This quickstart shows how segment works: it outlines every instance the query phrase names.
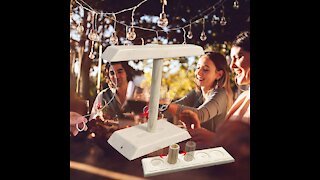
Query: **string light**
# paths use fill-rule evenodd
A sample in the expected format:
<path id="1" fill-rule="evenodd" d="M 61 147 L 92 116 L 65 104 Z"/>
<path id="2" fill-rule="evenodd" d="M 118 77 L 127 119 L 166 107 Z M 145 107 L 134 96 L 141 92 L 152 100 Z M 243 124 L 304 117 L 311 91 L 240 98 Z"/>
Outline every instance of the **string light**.
<path id="1" fill-rule="evenodd" d="M 135 30 L 133 26 L 132 26 L 130 27 L 129 27 L 127 32 L 126 35 L 127 39 L 131 41 L 135 39 L 136 37 L 136 35 Z"/>
<path id="2" fill-rule="evenodd" d="M 226 0 L 221 0 L 219 1 L 212 6 L 207 9 L 203 11 L 198 15 L 197 15 L 189 20 L 191 21 L 189 22 L 193 22 L 191 24 L 195 23 L 197 22 L 205 16 L 208 16 L 213 13 L 216 12 L 216 11 L 220 5 L 221 7 L 225 1 Z M 193 20 L 196 19 L 198 20 Z"/>
<path id="3" fill-rule="evenodd" d="M 90 54 L 89 52 L 89 57 L 90 59 L 94 59 L 95 57 L 94 53 L 93 52 L 94 41 L 90 41 L 92 42 L 91 49 Z"/>
<path id="4" fill-rule="evenodd" d="M 116 16 L 113 12 L 113 16 L 115 20 L 114 21 L 114 31 L 111 36 L 110 39 L 110 43 L 114 45 L 118 44 L 118 38 L 116 34 Z"/>
<path id="5" fill-rule="evenodd" d="M 201 41 L 205 41 L 207 38 L 207 37 L 204 30 L 205 30 L 205 19 L 204 17 L 202 22 L 203 24 L 203 29 L 201 33 L 200 38 Z"/>
<path id="6" fill-rule="evenodd" d="M 191 28 L 192 24 L 198 23 L 202 18 L 203 29 L 199 38 L 204 42 L 207 38 L 204 26 L 205 18 L 214 13 L 218 9 L 222 6 L 222 17 L 220 18 L 214 15 L 212 16 L 211 23 L 212 25 L 216 25 L 219 19 L 220 19 L 219 23 L 222 27 L 227 24 L 226 18 L 224 15 L 224 7 L 223 5 L 226 0 L 220 0 L 210 7 L 199 14 L 195 16 L 190 19 L 188 24 L 180 27 L 171 28 L 167 28 L 168 22 L 167 15 L 165 12 L 164 8 L 167 4 L 167 0 L 162 0 L 162 11 L 158 20 L 157 25 L 163 28 L 159 30 L 142 27 L 134 25 L 134 14 L 135 10 L 149 0 L 144 0 L 132 7 L 115 12 L 101 12 L 95 11 L 92 7 L 82 0 L 71 0 L 72 4 L 70 6 L 71 11 L 70 16 L 74 5 L 78 5 L 81 12 L 85 10 L 91 12 L 92 21 L 91 24 L 92 25 L 88 35 L 88 40 L 100 42 L 103 33 L 98 34 L 96 26 L 97 21 L 101 21 L 104 16 L 109 19 L 114 21 L 114 31 L 110 37 L 109 42 L 112 45 L 119 44 L 119 40 L 115 27 L 117 23 L 121 25 L 125 26 L 126 32 L 126 38 L 123 42 L 124 45 L 132 44 L 132 42 L 137 36 L 135 29 L 142 29 L 140 30 L 155 32 L 157 36 L 155 44 L 156 42 L 157 44 L 159 39 L 158 34 L 160 32 L 165 32 L 167 35 L 167 42 L 169 42 L 168 36 L 168 32 L 181 30 L 185 31 L 185 28 L 189 28 L 187 35 L 188 40 L 194 38 Z M 128 11 L 132 11 L 131 16 L 131 23 L 127 24 L 123 21 L 117 21 L 116 15 Z M 82 20 L 78 23 L 76 28 L 79 34 L 83 33 L 84 30 Z M 233 5 L 235 9 L 239 8 L 239 0 L 234 0 Z M 99 20 L 95 18 L 96 15 L 100 15 Z M 91 57 L 93 57 L 93 51 L 90 52 Z M 185 34 L 182 36 L 185 38 Z M 186 42 L 184 39 L 184 43 Z M 100 26 L 99 29 L 100 32 Z"/>
<path id="7" fill-rule="evenodd" d="M 80 34 L 82 34 L 84 30 L 84 27 L 82 25 L 82 18 L 78 25 L 77 30 L 79 33 Z M 79 11 L 80 12 L 84 11 L 83 10 L 82 6 L 80 6 Z"/>
<path id="8" fill-rule="evenodd" d="M 168 21 L 166 13 L 164 11 L 164 6 L 167 5 L 167 1 L 165 0 L 163 0 L 162 7 L 162 12 L 160 14 L 159 21 L 158 19 L 157 25 L 162 28 L 167 27 L 168 23 Z"/>
<path id="9" fill-rule="evenodd" d="M 182 28 L 184 33 L 183 36 L 184 40 L 182 44 L 186 44 L 186 32 L 184 28 Z"/>
<path id="10" fill-rule="evenodd" d="M 220 21 L 220 25 L 223 26 L 225 26 L 227 22 L 225 16 L 222 16 Z"/>
<path id="11" fill-rule="evenodd" d="M 81 22 L 80 22 L 77 28 L 77 30 L 81 35 L 83 33 L 84 29 L 84 27 L 83 27 Z"/>
<path id="12" fill-rule="evenodd" d="M 92 15 L 92 23 L 91 21 L 92 25 L 92 29 L 91 29 L 89 34 L 88 37 L 91 41 L 100 41 L 100 38 L 94 27 L 95 15 L 96 13 L 94 11 L 90 11 L 93 13 L 91 13 Z"/>
<path id="13" fill-rule="evenodd" d="M 224 7 L 222 4 L 222 11 L 221 9 L 222 15 L 222 16 L 220 20 L 220 24 L 221 26 L 225 26 L 227 22 L 224 14 Z"/>
<path id="14" fill-rule="evenodd" d="M 133 25 L 133 17 L 132 15 L 131 26 L 132 27 L 136 29 L 140 29 L 142 30 L 155 32 L 158 31 L 162 32 L 167 31 L 174 31 L 180 29 L 180 30 L 198 22 L 199 20 L 203 18 L 204 17 L 198 18 L 197 17 L 199 16 L 196 16 L 190 19 L 190 23 L 184 26 L 175 28 L 168 28 L 165 30 L 156 30 Z M 110 19 L 111 19 L 124 26 L 129 26 L 129 25 L 114 19 L 113 14 L 119 14 L 128 11 L 137 9 L 138 7 L 147 1 L 148 0 L 144 0 L 137 5 L 133 7 L 116 12 L 113 13 L 105 12 L 100 13 L 100 14 L 105 15 L 112 15 L 112 17 L 107 17 Z M 206 13 L 206 15 L 209 15 L 216 11 L 217 8 L 221 6 L 226 1 L 224 0 L 220 0 L 212 6 L 205 10 L 204 10 L 202 14 Z M 88 11 L 95 11 L 89 5 L 81 0 L 75 0 L 76 3 L 80 6 L 82 6 L 83 8 L 84 9 Z M 80 1 L 88 7 L 84 7 L 83 7 L 84 6 L 78 1 Z M 98 13 L 97 11 L 96 13 Z M 132 14 L 134 14 L 133 12 Z"/>
<path id="15" fill-rule="evenodd" d="M 117 45 L 118 43 L 118 38 L 116 34 L 116 31 L 114 31 L 111 36 L 110 39 L 110 43 L 113 45 Z"/>
<path id="16" fill-rule="evenodd" d="M 217 19 L 220 19 L 215 15 L 213 15 L 212 18 L 211 22 L 212 26 L 216 25 L 218 23 Z"/>
<path id="17" fill-rule="evenodd" d="M 239 9 L 239 4 L 238 0 L 235 0 L 233 3 L 233 8 L 235 9 Z"/>
<path id="18" fill-rule="evenodd" d="M 191 28 L 191 24 L 190 22 L 189 29 L 187 36 L 190 40 L 191 38 L 192 40 L 193 36 Z"/>
<path id="19" fill-rule="evenodd" d="M 126 38 L 131 41 L 135 39 L 136 37 L 136 35 L 135 30 L 133 24 L 134 26 L 134 13 L 138 6 L 135 6 L 132 11 L 131 20 L 131 26 L 128 30 L 126 34 Z"/>

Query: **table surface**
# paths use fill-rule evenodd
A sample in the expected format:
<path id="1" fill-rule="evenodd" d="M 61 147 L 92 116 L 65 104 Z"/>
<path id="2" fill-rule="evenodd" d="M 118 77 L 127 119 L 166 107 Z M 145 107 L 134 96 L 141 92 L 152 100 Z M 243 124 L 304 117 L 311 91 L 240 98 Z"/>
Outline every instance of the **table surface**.
<path id="1" fill-rule="evenodd" d="M 70 137 L 70 180 L 87 180 L 114 179 L 113 176 L 106 175 L 102 175 L 98 173 L 94 173 L 87 171 L 80 170 L 71 166 L 71 163 L 79 163 L 87 165 L 92 166 L 101 170 L 105 172 L 112 172 L 105 174 L 119 173 L 133 177 L 143 178 L 148 179 L 162 180 L 177 179 L 188 179 L 215 180 L 221 179 L 221 173 L 217 172 L 216 168 L 223 167 L 223 166 L 227 167 L 233 164 L 231 163 L 189 170 L 158 175 L 145 178 L 143 172 L 141 160 L 144 158 L 153 156 L 158 155 L 157 152 L 146 155 L 131 161 L 127 159 L 116 150 L 107 143 L 107 140 L 110 134 L 105 137 L 98 137 L 92 138 L 89 132 L 81 132 L 75 137 Z M 123 179 L 125 178 L 120 175 L 119 179 Z M 179 144 L 181 149 L 185 146 Z M 160 152 L 166 152 L 166 149 L 165 149 Z M 125 179 L 129 179 L 127 176 Z"/>

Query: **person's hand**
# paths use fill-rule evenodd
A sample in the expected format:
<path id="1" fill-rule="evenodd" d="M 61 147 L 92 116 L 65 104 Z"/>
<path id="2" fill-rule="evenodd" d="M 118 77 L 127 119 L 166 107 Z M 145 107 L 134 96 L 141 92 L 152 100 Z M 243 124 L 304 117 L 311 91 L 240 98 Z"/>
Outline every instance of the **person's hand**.
<path id="1" fill-rule="evenodd" d="M 197 114 L 194 112 L 188 109 L 183 110 L 180 114 L 180 118 L 179 119 L 183 122 L 185 123 L 186 127 L 189 130 L 190 129 L 194 129 L 202 127 L 200 125 L 200 121 Z M 194 127 L 192 128 L 191 125 L 194 124 Z"/>
<path id="2" fill-rule="evenodd" d="M 189 129 L 188 131 L 191 136 L 191 140 L 197 143 L 197 148 L 199 147 L 200 149 L 204 148 L 208 148 L 213 147 L 214 141 L 215 133 L 204 128 L 196 128 L 194 129 Z"/>
<path id="3" fill-rule="evenodd" d="M 71 132 L 73 136 L 76 136 L 78 133 L 79 132 L 77 128 L 76 129 L 76 124 L 78 124 L 78 128 L 81 129 L 85 128 L 84 129 L 85 132 L 87 130 L 87 126 L 84 124 L 87 123 L 87 119 L 78 113 L 74 112 L 70 112 L 70 134 Z"/>

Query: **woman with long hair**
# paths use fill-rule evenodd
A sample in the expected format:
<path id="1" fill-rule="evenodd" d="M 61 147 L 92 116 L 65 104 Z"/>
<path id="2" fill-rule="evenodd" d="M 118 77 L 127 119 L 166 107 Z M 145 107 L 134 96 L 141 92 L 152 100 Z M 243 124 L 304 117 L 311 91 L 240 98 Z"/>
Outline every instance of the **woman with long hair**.
<path id="1" fill-rule="evenodd" d="M 197 64 L 197 67 L 195 71 L 195 81 L 197 85 L 197 89 L 193 90 L 184 97 L 170 104 L 169 104 L 168 108 L 164 114 L 168 117 L 168 113 L 177 117 L 179 117 L 181 112 L 186 109 L 188 109 L 196 113 L 200 121 L 202 126 L 209 130 L 214 132 L 217 126 L 224 121 L 227 113 L 233 102 L 232 96 L 232 91 L 230 86 L 229 67 L 226 60 L 225 56 L 220 53 L 216 52 L 208 52 L 201 56 Z"/>

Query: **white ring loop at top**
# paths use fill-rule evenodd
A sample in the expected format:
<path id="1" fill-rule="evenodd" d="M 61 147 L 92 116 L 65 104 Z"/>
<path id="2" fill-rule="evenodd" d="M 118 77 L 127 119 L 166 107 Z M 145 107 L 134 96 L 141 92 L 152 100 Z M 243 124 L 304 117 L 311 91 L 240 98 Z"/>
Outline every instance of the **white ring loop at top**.
<path id="1" fill-rule="evenodd" d="M 79 132 L 84 131 L 84 130 L 86 126 L 85 122 L 81 122 L 83 123 L 83 128 L 81 129 L 79 129 L 79 123 L 76 124 L 76 127 Z"/>

